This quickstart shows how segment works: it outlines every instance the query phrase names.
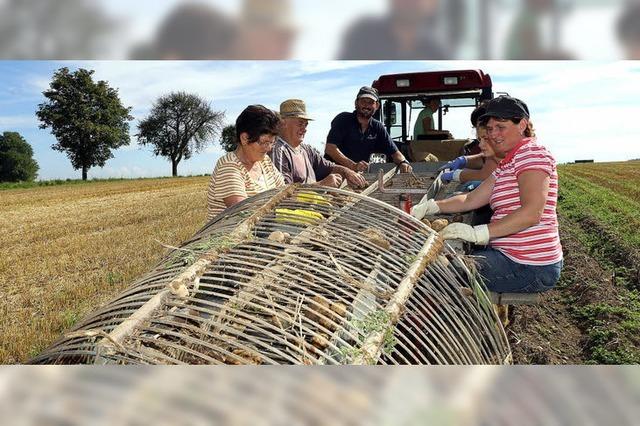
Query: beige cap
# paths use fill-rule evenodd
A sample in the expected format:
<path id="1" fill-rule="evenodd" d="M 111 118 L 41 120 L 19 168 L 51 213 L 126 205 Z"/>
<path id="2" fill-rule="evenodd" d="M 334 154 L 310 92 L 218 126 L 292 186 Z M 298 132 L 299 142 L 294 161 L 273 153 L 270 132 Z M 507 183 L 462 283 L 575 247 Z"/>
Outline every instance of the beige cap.
<path id="1" fill-rule="evenodd" d="M 291 117 L 300 118 L 308 120 L 314 120 L 307 115 L 306 108 L 304 101 L 297 99 L 289 99 L 284 101 L 280 105 L 280 114 L 282 118 L 286 118 Z"/>

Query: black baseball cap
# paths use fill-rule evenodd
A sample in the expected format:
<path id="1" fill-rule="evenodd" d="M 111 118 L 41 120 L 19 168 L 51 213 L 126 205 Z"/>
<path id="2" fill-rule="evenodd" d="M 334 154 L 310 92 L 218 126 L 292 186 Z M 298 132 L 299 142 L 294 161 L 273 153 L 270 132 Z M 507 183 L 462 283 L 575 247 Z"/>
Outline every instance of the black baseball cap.
<path id="1" fill-rule="evenodd" d="M 489 101 L 486 106 L 486 112 L 478 119 L 483 121 L 493 118 L 509 119 L 514 118 L 530 118 L 529 110 L 526 104 L 519 99 L 508 96 L 500 96 Z"/>
<path id="2" fill-rule="evenodd" d="M 379 101 L 378 91 L 374 88 L 368 86 L 364 86 L 360 88 L 356 99 L 363 98 L 361 97 L 366 97 L 372 99 L 377 102 Z"/>

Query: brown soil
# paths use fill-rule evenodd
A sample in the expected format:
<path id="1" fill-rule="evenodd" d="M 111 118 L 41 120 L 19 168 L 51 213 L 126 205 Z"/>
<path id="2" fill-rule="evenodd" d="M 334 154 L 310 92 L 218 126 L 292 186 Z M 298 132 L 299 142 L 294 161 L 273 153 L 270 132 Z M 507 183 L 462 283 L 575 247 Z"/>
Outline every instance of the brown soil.
<path id="1" fill-rule="evenodd" d="M 571 224 L 560 218 L 560 229 L 564 255 L 564 266 L 561 280 L 558 288 L 544 295 L 543 300 L 539 305 L 510 307 L 510 324 L 506 330 L 512 349 L 515 364 L 584 364 L 589 358 L 585 346 L 585 330 L 580 329 L 580 324 L 571 314 L 571 308 L 599 302 L 615 304 L 619 291 L 625 291 L 613 285 L 613 275 L 604 269 L 586 250 L 576 238 L 571 235 Z"/>

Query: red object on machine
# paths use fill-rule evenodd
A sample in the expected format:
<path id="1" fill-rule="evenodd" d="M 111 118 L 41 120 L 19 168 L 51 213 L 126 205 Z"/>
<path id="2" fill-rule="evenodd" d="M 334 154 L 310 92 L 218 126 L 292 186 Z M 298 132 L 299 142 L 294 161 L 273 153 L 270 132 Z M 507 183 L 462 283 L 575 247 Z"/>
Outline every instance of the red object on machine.
<path id="1" fill-rule="evenodd" d="M 412 205 L 412 200 L 410 194 L 401 194 L 400 197 L 400 203 L 399 208 L 409 214 L 411 213 Z"/>

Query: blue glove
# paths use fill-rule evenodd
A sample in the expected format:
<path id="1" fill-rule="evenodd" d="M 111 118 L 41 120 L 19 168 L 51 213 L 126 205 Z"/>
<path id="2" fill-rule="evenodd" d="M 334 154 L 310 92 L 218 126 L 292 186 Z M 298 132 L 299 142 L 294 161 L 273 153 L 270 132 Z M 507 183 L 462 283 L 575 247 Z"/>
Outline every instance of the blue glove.
<path id="1" fill-rule="evenodd" d="M 453 173 L 455 172 L 449 171 L 451 172 L 446 172 L 442 173 L 441 177 L 441 181 L 444 183 L 449 183 L 453 178 Z"/>
<path id="2" fill-rule="evenodd" d="M 451 161 L 450 161 L 438 169 L 438 171 L 441 171 L 447 169 L 452 170 L 456 170 L 465 168 L 467 163 L 467 160 L 465 156 L 460 156 L 455 159 Z"/>
<path id="3" fill-rule="evenodd" d="M 453 171 L 445 172 L 441 174 L 440 178 L 443 183 L 450 183 L 448 182 L 454 181 L 459 182 L 460 180 L 460 176 L 462 172 L 462 170 L 455 170 Z"/>

